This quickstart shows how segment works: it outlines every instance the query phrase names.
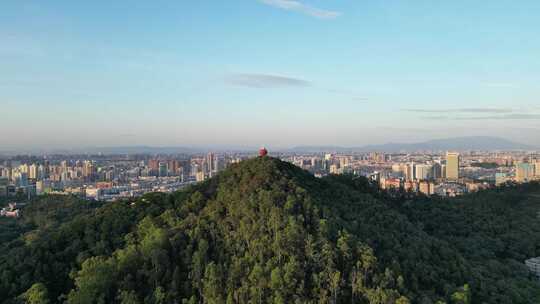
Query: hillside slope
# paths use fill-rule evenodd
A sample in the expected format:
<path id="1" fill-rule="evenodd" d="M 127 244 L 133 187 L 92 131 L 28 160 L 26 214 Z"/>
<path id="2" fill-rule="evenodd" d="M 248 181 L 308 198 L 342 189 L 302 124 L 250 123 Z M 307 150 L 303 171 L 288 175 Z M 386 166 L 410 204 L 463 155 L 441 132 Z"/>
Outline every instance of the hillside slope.
<path id="1" fill-rule="evenodd" d="M 32 231 L 32 239 L 22 238 L 9 244 L 9 250 L 0 255 L 0 294 L 5 295 L 4 303 L 15 303 L 22 298 L 39 297 L 55 302 L 82 303 L 411 303 L 469 303 L 503 303 L 509 299 L 514 303 L 536 303 L 535 293 L 539 285 L 527 277 L 523 266 L 512 262 L 507 268 L 514 273 L 476 273 L 481 262 L 471 260 L 473 256 L 445 230 L 436 231 L 426 217 L 432 211 L 427 204 L 415 211 L 411 206 L 422 202 L 406 202 L 387 197 L 363 178 L 336 176 L 319 179 L 293 165 L 268 157 L 250 159 L 232 166 L 214 178 L 173 195 L 150 194 L 135 201 L 108 204 L 55 226 Z M 516 260 L 523 254 L 540 253 L 540 247 L 533 245 L 526 250 L 520 247 L 508 249 Z M 487 284 L 503 279 L 510 288 L 497 290 L 500 296 L 495 298 Z M 454 221 L 455 212 L 437 212 L 439 221 Z"/>

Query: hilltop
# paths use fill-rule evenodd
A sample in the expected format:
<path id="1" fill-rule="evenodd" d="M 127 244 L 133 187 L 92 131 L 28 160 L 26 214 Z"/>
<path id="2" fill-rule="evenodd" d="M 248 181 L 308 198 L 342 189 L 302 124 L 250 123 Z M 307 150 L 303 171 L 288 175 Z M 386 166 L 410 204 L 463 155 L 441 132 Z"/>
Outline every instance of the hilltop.
<path id="1" fill-rule="evenodd" d="M 55 302 L 82 303 L 445 303 L 537 303 L 540 285 L 529 277 L 522 262 L 523 258 L 540 255 L 540 224 L 534 211 L 540 210 L 540 202 L 534 195 L 540 193 L 539 184 L 483 192 L 455 200 L 443 200 L 421 197 L 389 196 L 366 179 L 349 176 L 331 176 L 320 179 L 293 165 L 270 157 L 259 157 L 236 164 L 209 180 L 173 194 L 148 194 L 137 200 L 78 208 L 73 217 L 54 218 L 52 224 L 36 226 L 5 246 L 0 255 L 0 294 L 5 295 L 4 303 L 16 303 L 18 298 L 40 298 Z M 23 217 L 40 218 L 31 214 L 42 209 L 31 206 Z"/>

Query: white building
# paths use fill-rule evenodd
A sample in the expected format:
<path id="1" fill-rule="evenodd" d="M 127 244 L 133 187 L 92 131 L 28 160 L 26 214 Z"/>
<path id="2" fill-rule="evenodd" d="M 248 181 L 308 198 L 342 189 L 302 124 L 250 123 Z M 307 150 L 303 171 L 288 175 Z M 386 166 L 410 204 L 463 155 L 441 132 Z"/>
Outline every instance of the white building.
<path id="1" fill-rule="evenodd" d="M 530 272 L 534 274 L 540 279 L 540 257 L 535 257 L 537 258 L 532 258 L 525 261 L 525 263 Z"/>

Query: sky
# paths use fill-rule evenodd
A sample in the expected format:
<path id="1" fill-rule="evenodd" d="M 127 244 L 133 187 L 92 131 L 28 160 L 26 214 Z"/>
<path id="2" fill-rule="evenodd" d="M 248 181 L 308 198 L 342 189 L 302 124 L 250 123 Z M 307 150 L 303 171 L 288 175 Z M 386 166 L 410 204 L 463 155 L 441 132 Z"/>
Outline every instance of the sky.
<path id="1" fill-rule="evenodd" d="M 435 1 L 283 0 L 67 1 L 2 0 L 0 4 L 0 148 L 58 147 L 151 145 L 156 146 L 254 146 L 287 147 L 305 145 L 330 145 L 357 146 L 390 142 L 416 142 L 430 139 L 474 135 L 498 136 L 527 144 L 540 145 L 540 0 L 508 1 Z"/>

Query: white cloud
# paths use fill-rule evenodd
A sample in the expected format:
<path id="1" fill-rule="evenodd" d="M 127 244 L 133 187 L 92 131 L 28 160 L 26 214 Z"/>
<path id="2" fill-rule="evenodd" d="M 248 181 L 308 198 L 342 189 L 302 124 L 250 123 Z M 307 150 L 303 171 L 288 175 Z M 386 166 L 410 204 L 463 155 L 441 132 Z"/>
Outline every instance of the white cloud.
<path id="1" fill-rule="evenodd" d="M 313 7 L 305 4 L 299 1 L 291 0 L 258 0 L 261 2 L 268 5 L 282 9 L 287 10 L 298 12 L 317 18 L 324 19 L 332 19 L 336 18 L 342 14 L 341 12 L 326 10 Z"/>
<path id="2" fill-rule="evenodd" d="M 457 109 L 405 109 L 403 110 L 409 112 L 426 113 L 509 113 L 513 112 L 513 110 L 508 108 L 459 108 Z"/>
<path id="3" fill-rule="evenodd" d="M 230 74 L 224 79 L 226 83 L 234 85 L 255 88 L 265 88 L 288 87 L 297 87 L 308 86 L 310 83 L 307 81 L 302 79 L 275 75 L 263 74 Z"/>

